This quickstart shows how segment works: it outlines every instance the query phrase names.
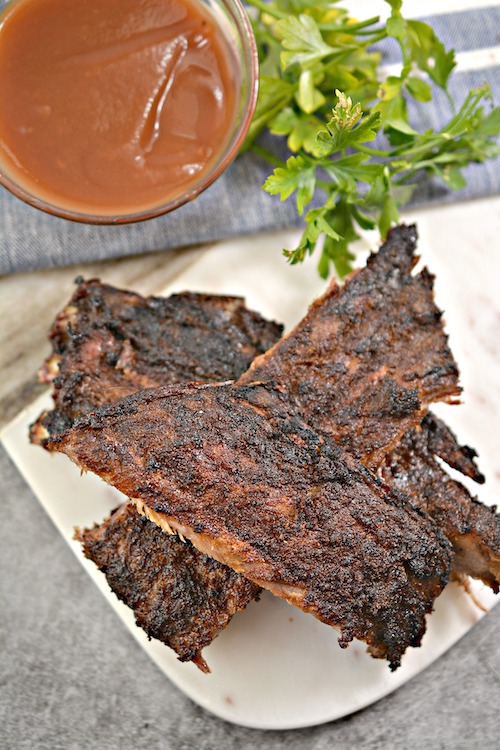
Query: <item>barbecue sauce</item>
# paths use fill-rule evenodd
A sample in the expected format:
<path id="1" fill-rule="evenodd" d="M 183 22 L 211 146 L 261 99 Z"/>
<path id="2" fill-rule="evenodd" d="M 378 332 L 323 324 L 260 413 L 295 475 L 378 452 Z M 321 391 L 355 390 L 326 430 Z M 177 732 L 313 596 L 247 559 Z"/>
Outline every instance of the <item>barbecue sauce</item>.
<path id="1" fill-rule="evenodd" d="M 112 216 L 144 211 L 172 200 L 187 191 L 221 158 L 237 113 L 240 91 L 239 63 L 230 43 L 209 10 L 195 0 L 18 0 L 7 7 L 0 19 L 0 165 L 17 183 L 46 202 L 69 211 Z"/>

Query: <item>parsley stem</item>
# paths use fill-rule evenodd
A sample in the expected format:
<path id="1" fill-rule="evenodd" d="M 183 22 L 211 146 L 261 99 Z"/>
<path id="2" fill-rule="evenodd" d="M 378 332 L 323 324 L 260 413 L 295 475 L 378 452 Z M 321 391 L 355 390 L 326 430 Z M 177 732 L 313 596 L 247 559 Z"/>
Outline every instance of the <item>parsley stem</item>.
<path id="1" fill-rule="evenodd" d="M 357 32 L 370 26 L 371 26 L 380 21 L 380 16 L 375 16 L 367 20 L 356 23 L 348 24 L 322 23 L 320 22 L 317 24 L 319 29 L 323 31 L 334 31 L 340 33 L 352 34 L 355 30 Z M 373 33 L 372 31 L 367 33 Z"/>
<path id="2" fill-rule="evenodd" d="M 376 33 L 373 33 L 373 37 L 363 41 L 359 40 L 357 46 L 360 48 L 364 48 L 373 44 L 377 42 L 387 38 L 387 33 L 384 28 Z"/>
<path id="3" fill-rule="evenodd" d="M 289 17 L 288 13 L 284 11 L 281 11 L 269 4 L 264 0 L 246 0 L 246 4 L 250 5 L 256 8 L 262 12 L 266 14 L 275 18 L 282 19 Z"/>
<path id="4" fill-rule="evenodd" d="M 265 160 L 272 164 L 276 167 L 285 167 L 284 162 L 277 157 L 272 153 L 255 142 L 253 142 L 250 147 L 252 151 Z"/>
<path id="5" fill-rule="evenodd" d="M 358 151 L 365 153 L 369 155 L 380 157 L 385 157 L 389 156 L 389 152 L 386 150 L 381 150 L 372 148 L 358 143 L 356 147 Z"/>

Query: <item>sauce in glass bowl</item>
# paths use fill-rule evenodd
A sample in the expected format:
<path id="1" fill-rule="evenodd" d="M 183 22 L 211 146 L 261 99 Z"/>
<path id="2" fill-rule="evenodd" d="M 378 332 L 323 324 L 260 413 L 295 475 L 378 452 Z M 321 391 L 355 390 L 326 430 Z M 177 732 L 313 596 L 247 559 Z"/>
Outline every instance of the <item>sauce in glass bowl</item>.
<path id="1" fill-rule="evenodd" d="M 163 213 L 191 199 L 215 179 L 236 154 L 252 117 L 256 91 L 256 54 L 240 3 L 208 3 L 197 0 L 16 0 L 8 5 L 0 20 L 0 182 L 33 205 L 70 218 L 100 222 L 132 221 Z M 240 15 L 241 28 L 235 30 L 234 7 Z"/>

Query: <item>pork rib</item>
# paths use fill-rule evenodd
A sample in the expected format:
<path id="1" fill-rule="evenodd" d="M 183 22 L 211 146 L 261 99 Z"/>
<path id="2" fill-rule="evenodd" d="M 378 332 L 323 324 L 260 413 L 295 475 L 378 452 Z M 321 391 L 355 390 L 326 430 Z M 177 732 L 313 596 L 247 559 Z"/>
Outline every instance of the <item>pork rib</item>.
<path id="1" fill-rule="evenodd" d="M 177 537 L 168 537 L 162 529 L 137 512 L 134 504 L 124 504 L 103 523 L 91 529 L 78 530 L 76 538 L 82 542 L 84 553 L 105 573 L 110 589 L 134 611 L 136 622 L 150 637 L 158 639 L 174 649 L 181 661 L 192 661 L 204 672 L 210 671 L 200 652 L 228 623 L 232 616 L 260 594 L 260 587 L 236 573 L 230 568 L 201 553 L 187 541 L 183 542 Z"/>
<path id="2" fill-rule="evenodd" d="M 57 317 L 49 335 L 53 350 L 41 370 L 40 380 L 51 384 L 54 408 L 40 417 L 31 432 L 32 442 L 44 444 L 45 438 L 69 427 L 75 418 L 96 408 L 145 387 L 187 381 L 216 382 L 235 378 L 245 371 L 256 356 L 266 351 L 281 336 L 282 326 L 267 320 L 247 308 L 242 298 L 190 293 L 175 294 L 168 297 L 148 297 L 100 283 L 98 279 L 78 280 L 77 288 L 69 303 Z"/>
<path id="3" fill-rule="evenodd" d="M 454 556 L 453 569 L 455 576 L 462 581 L 467 575 L 481 580 L 498 593 L 500 581 L 500 518 L 495 507 L 488 507 L 473 498 L 463 484 L 451 478 L 438 462 L 437 456 L 477 481 L 483 480 L 473 461 L 474 452 L 468 446 L 460 449 L 454 441 L 454 437 L 448 427 L 434 417 L 427 415 L 419 429 L 411 429 L 403 437 L 399 444 L 386 457 L 380 468 L 380 474 L 386 483 L 403 491 L 411 498 L 412 502 L 430 515 L 452 543 Z"/>
<path id="4" fill-rule="evenodd" d="M 415 254 L 417 236 L 415 227 L 400 226 L 390 231 L 387 241 L 369 258 L 365 267 L 354 272 L 340 288 L 334 281 L 324 296 L 314 302 L 306 316 L 291 333 L 277 342 L 271 350 L 257 358 L 238 382 L 275 382 L 286 388 L 289 397 L 306 420 L 321 432 L 332 436 L 340 446 L 371 468 L 377 467 L 390 448 L 395 445 L 407 429 L 420 423 L 430 403 L 437 401 L 453 401 L 460 393 L 457 367 L 450 350 L 442 324 L 442 314 L 433 299 L 433 277 L 426 269 L 412 274 L 418 259 Z"/>
<path id="5" fill-rule="evenodd" d="M 346 646 L 353 637 L 366 641 L 373 656 L 387 659 L 394 670 L 407 647 L 418 645 L 425 629 L 425 615 L 449 579 L 451 555 L 448 541 L 428 517 L 409 506 L 403 496 L 385 490 L 371 472 L 301 420 L 290 406 L 287 396 L 268 386 L 223 384 L 175 386 L 147 389 L 77 420 L 72 429 L 55 437 L 51 447 L 65 453 L 83 469 L 94 471 L 151 512 L 152 519 L 190 539 L 196 547 L 284 599 L 341 630 L 340 644 Z"/>
<path id="6" fill-rule="evenodd" d="M 31 441 L 46 446 L 47 439 L 71 425 L 76 417 L 146 386 L 197 379 L 206 381 L 237 378 L 257 355 L 267 350 L 280 336 L 283 327 L 246 308 L 242 298 L 189 293 L 173 295 L 169 298 L 147 297 L 101 283 L 98 279 L 80 280 L 71 300 L 56 318 L 50 334 L 53 350 L 42 368 L 40 377 L 43 382 L 52 383 L 54 408 L 42 414 L 31 428 Z M 125 504 L 101 524 L 77 533 L 85 553 L 105 574 L 110 587 L 118 597 L 133 609 L 137 623 L 151 637 L 158 638 L 175 650 L 181 660 L 192 660 L 204 671 L 208 668 L 200 652 L 227 624 L 236 610 L 244 608 L 261 590 L 242 576 L 163 531 L 150 521 L 139 515 L 134 506 Z"/>

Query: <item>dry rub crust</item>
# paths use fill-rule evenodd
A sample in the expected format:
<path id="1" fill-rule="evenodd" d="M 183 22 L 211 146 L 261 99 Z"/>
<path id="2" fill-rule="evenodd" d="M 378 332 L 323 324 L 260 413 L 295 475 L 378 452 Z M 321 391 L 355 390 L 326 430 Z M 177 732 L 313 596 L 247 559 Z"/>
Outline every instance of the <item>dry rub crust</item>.
<path id="1" fill-rule="evenodd" d="M 49 335 L 53 350 L 40 372 L 40 380 L 52 384 L 54 408 L 40 417 L 31 429 L 31 441 L 43 445 L 47 438 L 71 426 L 75 418 L 103 404 L 115 401 L 144 387 L 188 381 L 215 382 L 233 379 L 246 370 L 254 358 L 272 346 L 282 333 L 282 326 L 266 320 L 246 307 L 242 298 L 190 293 L 174 294 L 167 298 L 147 297 L 101 283 L 98 279 L 80 280 L 70 302 L 57 317 Z"/>
<path id="2" fill-rule="evenodd" d="M 415 254 L 417 236 L 415 227 L 400 226 L 393 229 L 379 251 L 371 255 L 365 267 L 353 273 L 342 287 L 332 284 L 324 296 L 315 301 L 305 317 L 292 332 L 277 342 L 272 349 L 255 360 L 238 382 L 273 382 L 283 387 L 301 415 L 319 431 L 332 436 L 340 446 L 371 468 L 376 468 L 390 448 L 395 445 L 407 429 L 420 423 L 430 403 L 437 401 L 451 401 L 459 395 L 458 371 L 443 329 L 442 316 L 433 299 L 433 276 L 425 269 L 416 274 L 412 272 L 418 259 Z"/>
<path id="3" fill-rule="evenodd" d="M 411 508 L 402 496 L 386 490 L 369 471 L 301 420 L 290 408 L 287 397 L 269 386 L 223 384 L 174 386 L 145 390 L 78 420 L 72 429 L 56 437 L 48 447 L 64 452 L 83 469 L 89 469 L 165 518 L 167 524 L 191 540 L 201 550 L 341 631 L 340 643 L 344 646 L 354 637 L 366 641 L 373 656 L 386 658 L 394 670 L 407 647 L 419 645 L 425 629 L 425 615 L 450 577 L 451 552 L 448 541 L 423 513 Z"/>
<path id="4" fill-rule="evenodd" d="M 31 441 L 45 446 L 48 438 L 71 426 L 76 418 L 106 403 L 145 387 L 188 380 L 215 381 L 235 378 L 245 371 L 254 357 L 268 349 L 280 336 L 283 327 L 246 308 L 242 298 L 189 293 L 173 295 L 169 298 L 145 297 L 101 283 L 97 278 L 86 281 L 79 280 L 72 299 L 56 318 L 50 334 L 53 350 L 40 372 L 41 381 L 53 384 L 54 409 L 40 416 L 31 429 Z M 192 660 L 204 671 L 209 670 L 200 652 L 228 623 L 235 611 L 244 608 L 261 591 L 256 585 L 176 538 L 169 537 L 150 521 L 139 515 L 132 504 L 120 509 L 98 526 L 77 532 L 85 553 L 104 573 L 113 592 L 134 610 L 136 621 L 150 637 L 158 638 L 175 650 L 181 660 Z"/>
<path id="5" fill-rule="evenodd" d="M 402 227 L 392 232 L 388 242 L 369 262 L 367 269 L 356 272 L 340 291 L 334 287 L 319 301 L 314 303 L 308 316 L 288 338 L 260 360 L 244 379 L 257 372 L 265 379 L 272 376 L 283 351 L 284 361 L 281 373 L 289 379 L 298 401 L 305 393 L 303 417 L 310 419 L 307 409 L 314 408 L 314 400 L 310 400 L 310 389 L 318 386 L 320 398 L 328 392 L 332 398 L 327 407 L 332 412 L 343 407 L 356 416 L 360 427 L 378 417 L 377 431 L 369 436 L 379 442 L 379 449 L 365 459 L 372 466 L 380 452 L 380 442 L 394 435 L 398 415 L 416 425 L 421 415 L 420 397 L 428 399 L 446 387 L 457 395 L 456 372 L 439 320 L 440 315 L 432 299 L 432 278 L 425 272 L 415 278 L 410 275 L 414 262 L 415 233 L 413 228 Z M 433 458 L 432 463 L 433 487 L 440 492 L 432 504 L 425 502 L 425 493 L 420 492 L 418 471 L 411 475 L 412 486 L 400 484 L 416 505 L 420 504 L 429 512 L 441 508 L 435 518 L 452 540 L 455 554 L 454 571 L 458 577 L 468 574 L 480 577 L 497 591 L 499 574 L 494 568 L 498 555 L 499 518 L 471 498 L 461 486 L 460 501 L 462 518 L 468 517 L 468 536 L 461 535 L 467 543 L 467 554 L 461 553 L 455 525 L 440 517 L 447 508 L 452 517 L 455 512 L 452 481 Z M 405 369 L 413 364 L 411 346 L 402 347 L 398 355 L 392 354 L 392 365 L 387 369 L 380 363 L 382 359 L 379 344 L 385 340 L 377 332 L 383 319 L 387 328 L 397 336 L 396 326 L 389 325 L 385 317 L 398 303 L 412 305 L 411 315 L 400 314 L 408 331 L 420 321 L 426 321 L 427 340 L 422 341 L 422 355 L 419 365 L 423 382 L 418 399 L 408 398 L 402 390 L 394 389 L 386 376 L 396 374 L 401 382 L 405 382 Z M 301 360 L 307 340 L 307 327 L 313 328 L 322 317 L 321 304 L 331 311 L 330 328 L 341 341 L 348 335 L 357 341 L 356 348 L 362 355 L 346 373 L 340 368 L 321 380 L 328 361 L 317 367 L 310 382 L 301 387 L 295 369 L 306 366 Z M 458 447 L 453 434 L 429 414 L 422 423 L 427 435 L 426 455 L 427 464 L 435 453 L 452 465 L 477 481 L 483 480 L 473 461 L 475 453 L 471 449 Z M 376 296 L 376 320 L 352 314 L 358 297 L 363 298 L 369 288 Z M 363 451 L 363 429 L 349 433 L 350 426 L 341 422 L 337 429 L 347 431 L 352 451 Z M 363 377 L 369 386 L 384 381 L 377 398 L 369 402 L 370 387 L 363 393 Z M 323 342 L 316 353 L 319 358 L 338 346 L 334 342 Z M 102 375 L 125 378 L 127 373 L 119 368 L 103 369 Z M 296 360 L 288 356 L 294 334 L 298 334 Z M 149 510 L 155 522 L 168 527 L 168 519 Z M 435 368 L 436 361 L 448 357 L 450 361 Z M 166 546 L 172 541 L 165 536 L 158 544 Z M 118 317 L 122 308 L 116 299 L 115 312 Z M 384 475 L 387 481 L 396 482 L 386 470 Z M 149 555 L 148 545 L 144 544 L 141 554 Z M 75 356 L 70 346 L 63 356 Z M 127 548 L 126 532 L 123 528 L 123 546 Z M 143 596 L 147 596 L 148 583 L 145 578 Z M 277 336 L 277 328 L 265 331 Z M 114 289 L 113 294 L 128 294 Z M 99 327 L 98 315 L 93 326 Z M 371 406 L 371 412 L 365 414 L 367 406 Z M 117 518 L 114 532 L 118 535 Z M 116 390 L 109 393 L 116 399 Z M 402 393 L 403 403 L 397 402 Z M 431 359 L 425 359 L 427 350 Z"/>
<path id="6" fill-rule="evenodd" d="M 314 302 L 306 316 L 292 332 L 277 342 L 271 350 L 257 358 L 238 382 L 247 384 L 253 380 L 280 383 L 304 419 L 321 432 L 332 436 L 338 444 L 373 470 L 389 461 L 393 466 L 394 477 L 385 468 L 383 478 L 407 494 L 413 503 L 430 514 L 450 540 L 455 551 L 454 574 L 461 579 L 468 575 L 481 580 L 498 592 L 500 581 L 500 517 L 471 496 L 465 487 L 452 480 L 434 457 L 439 456 L 451 466 L 480 483 L 485 481 L 474 462 L 475 450 L 459 446 L 450 429 L 426 410 L 431 402 L 440 400 L 453 402 L 460 393 L 457 368 L 442 325 L 442 316 L 433 299 L 433 277 L 425 268 L 416 275 L 413 271 L 416 260 L 416 228 L 402 226 L 393 229 L 379 251 L 370 257 L 365 268 L 354 272 L 341 288 L 334 283 L 324 296 Z"/>
<path id="7" fill-rule="evenodd" d="M 498 594 L 500 579 L 500 514 L 496 513 L 496 507 L 489 507 L 472 498 L 468 490 L 459 482 L 451 478 L 438 462 L 437 455 L 450 465 L 479 482 L 484 481 L 474 462 L 475 452 L 467 446 L 459 447 L 448 427 L 435 417 L 428 415 L 419 429 L 411 429 L 403 437 L 399 444 L 385 459 L 380 468 L 380 475 L 389 485 L 404 491 L 414 504 L 429 514 L 452 543 L 454 556 L 453 569 L 455 576 L 461 581 L 469 575 L 484 582 Z"/>
<path id="8" fill-rule="evenodd" d="M 99 526 L 77 532 L 76 538 L 82 543 L 84 552 L 105 574 L 111 590 L 134 611 L 136 622 L 150 637 L 158 639 L 175 650 L 181 661 L 192 661 L 204 672 L 210 671 L 200 652 L 228 623 L 234 614 L 258 596 L 260 587 L 198 551 L 189 541 L 183 542 L 177 537 L 165 539 L 165 532 L 137 512 L 134 504 L 124 504 Z"/>

